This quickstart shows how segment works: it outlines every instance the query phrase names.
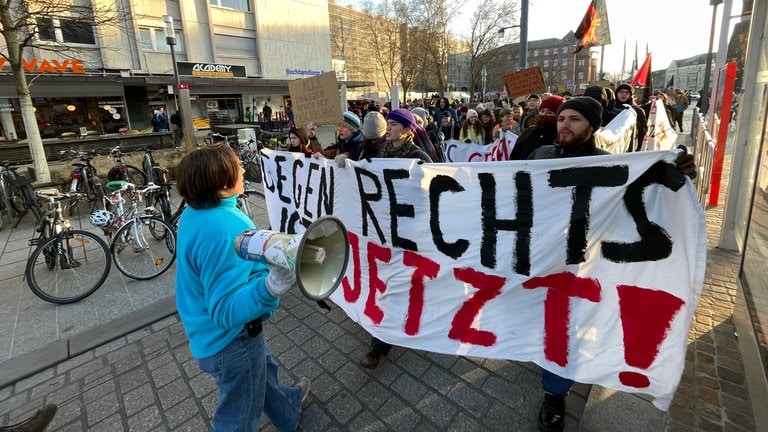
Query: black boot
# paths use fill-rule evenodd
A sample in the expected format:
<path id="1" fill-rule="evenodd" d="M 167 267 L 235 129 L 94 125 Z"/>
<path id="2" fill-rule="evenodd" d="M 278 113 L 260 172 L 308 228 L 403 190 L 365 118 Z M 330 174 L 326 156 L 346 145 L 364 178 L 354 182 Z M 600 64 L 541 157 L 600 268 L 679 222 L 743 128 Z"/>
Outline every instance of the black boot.
<path id="1" fill-rule="evenodd" d="M 538 426 L 540 431 L 545 432 L 558 432 L 563 431 L 565 423 L 565 397 L 555 395 L 545 394 L 545 398 L 540 410 L 538 418 Z"/>

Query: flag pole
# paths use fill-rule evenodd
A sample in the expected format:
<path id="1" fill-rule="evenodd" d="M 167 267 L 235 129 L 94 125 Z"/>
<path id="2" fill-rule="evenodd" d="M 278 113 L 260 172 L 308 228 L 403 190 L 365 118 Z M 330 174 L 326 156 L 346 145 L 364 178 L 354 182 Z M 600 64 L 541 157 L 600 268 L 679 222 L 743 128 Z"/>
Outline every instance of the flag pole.
<path id="1" fill-rule="evenodd" d="M 599 75 L 599 79 L 602 80 L 603 80 L 604 76 L 604 71 L 603 67 L 604 61 L 604 45 L 601 45 L 600 65 Z"/>

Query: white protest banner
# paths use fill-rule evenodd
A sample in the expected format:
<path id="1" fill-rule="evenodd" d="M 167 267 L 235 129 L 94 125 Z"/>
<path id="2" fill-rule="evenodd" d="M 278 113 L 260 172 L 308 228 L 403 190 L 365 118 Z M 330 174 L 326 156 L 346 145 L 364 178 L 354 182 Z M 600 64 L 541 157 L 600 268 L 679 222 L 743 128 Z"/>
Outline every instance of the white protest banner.
<path id="1" fill-rule="evenodd" d="M 630 148 L 634 149 L 636 141 L 637 131 L 636 123 L 637 115 L 634 109 L 624 109 L 609 123 L 594 134 L 597 146 L 611 153 L 615 154 L 624 153 Z"/>
<path id="2" fill-rule="evenodd" d="M 263 151 L 264 185 L 272 230 L 297 233 L 317 217 L 331 213 L 343 221 L 350 233 L 351 262 L 340 287 L 330 298 L 371 334 L 391 344 L 442 353 L 534 362 L 546 369 L 579 382 L 599 384 L 613 389 L 652 395 L 658 408 L 668 409 L 684 368 L 688 331 L 702 289 L 706 250 L 706 221 L 692 184 L 672 166 L 676 152 L 636 152 L 617 155 L 524 161 L 424 164 L 408 159 L 378 159 L 347 163 L 339 169 L 333 160 L 318 160 L 295 153 Z"/>
<path id="3" fill-rule="evenodd" d="M 674 124 L 671 124 L 666 114 L 663 103 L 661 99 L 656 99 L 651 106 L 648 118 L 648 130 L 644 139 L 643 146 L 643 150 L 668 150 L 674 148 L 678 135 L 674 128 Z"/>
<path id="4" fill-rule="evenodd" d="M 499 138 L 492 144 L 482 146 L 475 143 L 466 143 L 456 140 L 445 140 L 444 145 L 446 156 L 446 162 L 466 162 L 489 161 L 501 161 L 510 159 L 510 155 L 518 137 L 517 135 L 509 131 L 502 131 Z"/>

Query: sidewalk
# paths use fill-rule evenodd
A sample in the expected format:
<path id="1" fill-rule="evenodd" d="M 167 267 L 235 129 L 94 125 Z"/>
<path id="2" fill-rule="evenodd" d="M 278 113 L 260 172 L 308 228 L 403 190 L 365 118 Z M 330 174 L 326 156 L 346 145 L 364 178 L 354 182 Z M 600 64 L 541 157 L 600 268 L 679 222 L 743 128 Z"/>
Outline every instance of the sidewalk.
<path id="1" fill-rule="evenodd" d="M 187 339 L 174 308 L 172 271 L 155 281 L 136 283 L 124 280 L 114 269 L 106 286 L 78 305 L 52 306 L 35 298 L 21 279 L 31 227 L 10 233 L 0 230 L 0 323 L 2 327 L 0 367 L 0 426 L 28 416 L 46 402 L 59 404 L 59 411 L 48 431 L 206 431 L 216 402 L 216 387 L 190 356 Z M 368 347 L 369 335 L 337 308 L 327 313 L 294 290 L 283 298 L 275 320 L 264 327 L 280 369 L 281 380 L 289 385 L 305 375 L 313 380 L 310 402 L 303 416 L 303 431 L 536 431 L 536 417 L 541 401 L 540 368 L 534 364 L 437 354 L 396 347 L 375 371 L 362 368 L 357 362 Z M 684 377 L 668 414 L 657 410 L 643 397 L 611 391 L 601 387 L 577 384 L 568 400 L 567 431 L 756 431 L 731 318 L 739 256 L 716 248 L 723 206 L 706 210 L 710 242 L 704 291 L 690 334 Z M 261 430 L 274 431 L 266 420 Z"/>

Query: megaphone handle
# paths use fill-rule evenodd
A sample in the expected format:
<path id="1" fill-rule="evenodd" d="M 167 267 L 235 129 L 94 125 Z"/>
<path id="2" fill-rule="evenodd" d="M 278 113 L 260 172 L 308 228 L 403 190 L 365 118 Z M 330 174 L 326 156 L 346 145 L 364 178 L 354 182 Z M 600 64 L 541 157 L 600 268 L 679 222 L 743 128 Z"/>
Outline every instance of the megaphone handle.
<path id="1" fill-rule="evenodd" d="M 301 262 L 304 263 L 321 264 L 325 261 L 326 257 L 326 253 L 325 248 L 318 246 L 305 243 L 302 253 Z"/>

